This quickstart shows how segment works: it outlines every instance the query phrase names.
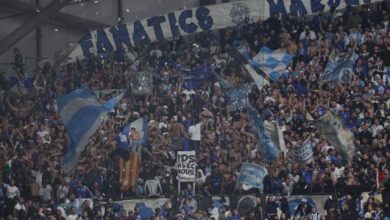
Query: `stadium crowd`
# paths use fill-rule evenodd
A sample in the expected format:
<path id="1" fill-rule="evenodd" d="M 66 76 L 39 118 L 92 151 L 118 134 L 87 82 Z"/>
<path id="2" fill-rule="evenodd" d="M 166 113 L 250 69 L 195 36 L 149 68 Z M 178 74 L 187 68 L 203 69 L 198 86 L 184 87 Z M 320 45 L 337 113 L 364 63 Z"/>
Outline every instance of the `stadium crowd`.
<path id="1" fill-rule="evenodd" d="M 113 200 L 124 198 L 149 198 L 144 188 L 145 181 L 157 178 L 161 185 L 161 194 L 155 193 L 152 197 L 162 196 L 171 199 L 164 206 L 157 208 L 149 219 L 211 219 L 212 195 L 224 195 L 233 200 L 236 195 L 251 194 L 256 196 L 256 206 L 244 215 L 233 207 L 219 207 L 220 220 L 255 219 L 390 219 L 390 192 L 389 181 L 377 187 L 377 173 L 389 174 L 390 160 L 390 80 L 386 67 L 390 66 L 390 39 L 389 6 L 386 1 L 378 4 L 318 14 L 310 17 L 280 16 L 276 14 L 264 21 L 247 22 L 232 28 L 179 37 L 166 41 L 151 44 L 145 43 L 127 50 L 122 63 L 96 56 L 55 69 L 48 63 L 31 73 L 33 90 L 27 89 L 24 82 L 29 77 L 23 65 L 22 52 L 15 50 L 15 75 L 12 80 L 3 72 L 0 77 L 1 94 L 0 119 L 0 219 L 141 219 L 139 208 L 125 210 Z M 267 120 L 278 120 L 289 152 L 268 163 L 256 148 L 256 140 L 248 113 L 244 110 L 231 112 L 226 109 L 229 103 L 221 83 L 214 78 L 204 82 L 200 88 L 192 90 L 184 88 L 182 75 L 176 70 L 174 63 L 193 68 L 199 65 L 207 65 L 228 82 L 234 85 L 249 83 L 252 79 L 229 53 L 231 48 L 246 48 L 255 56 L 263 46 L 287 51 L 295 57 L 288 68 L 288 74 L 259 91 L 254 87 L 249 95 L 251 105 Z M 57 111 L 56 98 L 84 85 L 95 91 L 126 89 L 131 84 L 132 74 L 146 70 L 154 73 L 151 94 L 135 95 L 129 91 L 91 139 L 79 158 L 75 169 L 69 175 L 61 171 L 61 162 L 70 140 Z M 137 184 L 123 193 L 119 181 L 118 155 L 115 139 L 125 124 L 144 116 L 148 117 L 148 144 L 143 146 Z M 346 126 L 353 131 L 356 143 L 356 153 L 352 161 L 347 161 L 306 119 L 307 111 L 316 119 L 327 111 L 333 111 L 342 117 Z M 333 85 L 322 83 L 320 79 L 333 48 L 339 57 L 351 50 L 360 55 L 354 66 L 352 83 Z M 184 185 L 178 196 L 174 154 L 184 146 L 197 151 L 197 165 L 196 194 L 193 196 L 191 185 Z M 236 188 L 237 174 L 243 161 L 267 165 L 269 174 L 264 178 L 264 192 L 256 190 L 244 191 Z M 292 214 L 288 208 L 287 195 L 322 194 L 331 195 L 324 204 L 325 213 L 320 213 L 304 200 Z M 306 166 L 287 159 L 289 154 L 308 137 L 313 144 L 314 159 Z M 361 202 L 362 191 L 382 192 L 382 201 L 376 200 L 372 193 L 367 201 Z M 98 92 L 99 101 L 107 100 L 116 94 Z M 195 127 L 201 122 L 201 134 Z M 276 216 L 278 206 L 283 214 Z"/>

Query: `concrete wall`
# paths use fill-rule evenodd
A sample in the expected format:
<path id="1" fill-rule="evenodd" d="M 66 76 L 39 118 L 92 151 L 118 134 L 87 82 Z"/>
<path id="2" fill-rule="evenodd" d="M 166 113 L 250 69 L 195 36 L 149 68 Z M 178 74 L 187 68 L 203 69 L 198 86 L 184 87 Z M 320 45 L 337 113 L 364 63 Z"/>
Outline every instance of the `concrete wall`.
<path id="1" fill-rule="evenodd" d="M 52 26 L 46 25 L 41 27 L 42 44 L 41 51 L 42 57 L 45 57 L 52 61 L 55 53 L 59 51 L 63 50 L 70 46 L 81 38 L 82 34 L 73 32 Z M 25 59 L 26 63 L 30 65 L 35 62 L 36 52 L 36 34 L 35 30 L 30 33 L 23 39 L 6 52 L 0 56 L 0 63 L 7 63 L 13 62 L 14 58 L 13 53 L 13 48 L 19 48 L 20 51 Z M 8 19 L 6 20 L 0 20 L 0 27 L 10 27 L 8 28 L 0 28 L 0 40 L 9 34 L 22 24 L 23 20 L 19 19 Z M 0 68 L 4 67 L 6 65 L 2 64 Z"/>
<path id="2" fill-rule="evenodd" d="M 198 6 L 200 0 L 133 0 L 123 0 L 123 8 L 124 22 L 128 22 L 148 17 L 154 15 L 162 14 L 184 8 L 189 8 Z M 118 8 L 118 4 L 117 0 L 93 0 L 88 3 L 70 5 L 61 10 L 61 12 L 100 22 L 109 25 L 113 25 L 117 23 Z M 54 54 L 59 51 L 69 48 L 72 44 L 76 44 L 83 34 L 62 29 L 54 26 L 44 25 L 42 28 L 42 56 L 53 60 Z M 21 53 L 26 57 L 36 57 L 36 43 L 35 32 L 32 32 L 14 46 L 20 49 Z M 22 16 L 18 17 L 0 20 L 0 40 L 6 36 L 22 24 L 30 16 Z M 0 56 L 0 70 L 4 68 L 4 63 L 12 62 L 14 57 L 11 49 Z M 41 0 L 42 8 L 52 0 Z M 9 14 L 0 10 L 1 17 L 4 17 L 11 14 Z M 22 0 L 28 3 L 33 2 L 30 0 Z"/>
<path id="3" fill-rule="evenodd" d="M 137 202 L 138 203 L 144 203 L 146 207 L 152 208 L 154 210 L 155 208 L 163 206 L 168 200 L 169 199 L 163 198 L 160 198 L 156 199 L 147 199 L 127 200 L 120 201 L 116 202 L 124 206 L 125 211 L 133 210 Z M 296 196 L 291 196 L 287 199 L 292 200 L 305 198 L 309 198 L 309 197 L 316 203 L 318 211 L 321 213 L 324 213 L 324 209 L 323 209 L 325 202 L 328 197 L 327 195 L 314 195 L 310 196 L 306 195 L 302 196 L 298 195 Z M 228 201 L 224 204 L 229 206 L 229 202 L 228 197 L 224 197 Z M 221 198 L 219 197 L 213 197 L 213 200 L 218 200 Z"/>
<path id="4" fill-rule="evenodd" d="M 138 1 L 124 1 L 124 14 L 125 22 L 132 21 L 144 18 L 149 17 L 149 15 L 157 15 L 185 8 L 190 8 L 199 6 L 199 0 L 185 0 L 187 1 L 179 0 L 143 0 L 141 5 Z"/>
<path id="5" fill-rule="evenodd" d="M 155 208 L 163 206 L 168 200 L 167 198 L 157 198 L 155 199 L 135 199 L 131 200 L 115 201 L 118 203 L 122 205 L 127 212 L 131 210 L 133 210 L 137 203 L 144 203 L 146 207 L 153 209 L 151 210 L 155 210 Z M 317 209 L 320 213 L 324 213 L 325 212 L 324 207 L 325 202 L 329 196 L 327 195 L 295 195 L 293 196 L 287 197 L 289 201 L 298 199 L 299 200 L 303 199 L 304 198 L 311 198 L 315 203 L 317 207 Z M 368 195 L 367 191 L 361 194 L 362 198 L 362 204 L 367 201 Z M 379 194 L 378 194 L 374 196 L 380 203 L 382 200 L 381 195 Z M 231 205 L 228 197 L 224 197 L 226 201 L 224 204 L 227 206 Z M 216 200 L 220 200 L 221 198 L 222 197 L 215 196 L 211 199 Z M 279 209 L 278 208 L 278 212 L 279 216 L 281 214 L 281 210 Z M 251 196 L 250 197 L 255 201 L 255 197 Z"/>
<path id="6" fill-rule="evenodd" d="M 167 198 L 160 198 L 156 199 L 146 199 L 128 200 L 118 201 L 117 203 L 121 204 L 127 212 L 131 210 L 134 210 L 134 208 L 136 205 L 136 203 L 144 203 L 146 207 L 148 207 L 152 209 L 153 210 L 155 210 L 155 208 L 163 206 L 168 200 Z"/>

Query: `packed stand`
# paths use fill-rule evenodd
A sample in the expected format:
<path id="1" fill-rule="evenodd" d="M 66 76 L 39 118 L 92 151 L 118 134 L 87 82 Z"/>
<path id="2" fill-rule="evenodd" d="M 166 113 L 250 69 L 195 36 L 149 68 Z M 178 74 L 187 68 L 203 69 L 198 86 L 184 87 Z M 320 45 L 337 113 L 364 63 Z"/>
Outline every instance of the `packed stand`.
<path id="1" fill-rule="evenodd" d="M 15 49 L 15 77 L 9 78 L 2 72 L 0 84 L 2 92 L 0 133 L 1 137 L 0 160 L 0 219 L 11 215 L 18 219 L 102 219 L 140 219 L 138 209 L 125 211 L 111 199 L 146 198 L 145 181 L 157 178 L 161 185 L 161 196 L 170 198 L 172 203 L 155 210 L 153 219 L 203 219 L 210 216 L 211 195 L 227 195 L 232 200 L 238 194 L 253 194 L 257 196 L 255 208 L 243 217 L 232 207 L 220 207 L 221 219 L 273 219 L 278 206 L 282 211 L 281 219 L 384 219 L 390 216 L 390 191 L 389 182 L 381 188 L 376 187 L 377 169 L 388 175 L 390 164 L 390 91 L 388 87 L 390 80 L 385 67 L 390 66 L 389 8 L 386 2 L 360 8 L 349 8 L 344 12 L 320 13 L 314 16 L 297 18 L 290 14 L 280 19 L 277 13 L 267 20 L 248 23 L 218 31 L 210 31 L 153 44 L 144 44 L 128 50 L 122 62 L 114 62 L 109 58 L 103 60 L 99 56 L 55 69 L 48 63 L 28 76 L 19 51 Z M 256 147 L 256 138 L 247 111 L 229 112 L 226 94 L 220 82 L 213 78 L 203 83 L 200 89 L 192 90 L 183 88 L 183 78 L 175 67 L 180 65 L 192 68 L 201 65 L 207 65 L 228 82 L 235 85 L 251 82 L 251 78 L 229 53 L 231 48 L 248 48 L 255 56 L 263 45 L 273 49 L 281 48 L 295 55 L 288 74 L 261 91 L 254 88 L 249 95 L 251 103 L 266 120 L 278 119 L 289 151 L 308 137 L 314 145 L 314 159 L 309 165 L 299 165 L 287 159 L 289 155 L 282 155 L 276 161 L 266 162 Z M 119 90 L 129 88 L 133 72 L 154 70 L 152 94 L 133 95 L 130 91 L 89 141 L 73 172 L 66 174 L 61 171 L 62 158 L 70 141 L 57 110 L 56 97 L 66 94 L 83 85 L 94 91 Z M 137 186 L 125 192 L 120 190 L 118 160 L 115 138 L 125 124 L 143 116 L 148 116 L 148 144 L 143 147 Z M 314 129 L 306 118 L 307 111 L 316 119 L 327 111 L 334 111 L 342 117 L 345 124 L 353 131 L 356 141 L 356 155 L 350 163 Z M 354 50 L 359 56 L 354 66 L 354 77 L 350 84 L 331 86 L 320 82 L 321 74 L 334 47 L 337 56 Z M 197 150 L 197 168 L 196 195 L 192 194 L 192 185 L 183 185 L 178 198 L 175 168 L 175 152 L 182 149 L 184 144 L 188 150 Z M 242 162 L 267 163 L 269 175 L 264 179 L 264 192 L 253 190 L 245 192 L 236 188 L 236 178 Z M 327 212 L 311 217 L 318 212 L 304 201 L 293 214 L 286 207 L 285 195 L 332 194 L 323 207 Z M 372 197 L 361 207 L 359 194 L 364 191 L 381 191 L 384 201 L 378 202 Z M 118 93 L 98 93 L 99 100 L 104 101 Z M 192 128 L 203 121 L 200 135 Z M 266 199 L 259 198 L 262 194 L 273 195 Z M 29 89 L 27 79 L 33 80 Z"/>

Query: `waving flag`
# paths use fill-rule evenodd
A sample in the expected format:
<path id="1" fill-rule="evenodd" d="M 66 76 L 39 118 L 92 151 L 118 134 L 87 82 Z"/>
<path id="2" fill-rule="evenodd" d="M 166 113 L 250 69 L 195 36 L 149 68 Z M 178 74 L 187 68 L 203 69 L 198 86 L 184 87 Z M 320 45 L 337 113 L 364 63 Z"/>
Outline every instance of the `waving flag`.
<path id="1" fill-rule="evenodd" d="M 65 154 L 62 166 L 63 170 L 67 172 L 74 167 L 78 156 L 84 149 L 88 142 L 90 137 L 94 134 L 104 119 L 108 111 L 112 110 L 118 101 L 123 97 L 124 93 L 121 94 L 102 104 L 97 101 L 93 92 L 86 88 L 82 87 L 66 95 L 57 98 L 57 104 L 59 113 L 71 140 L 70 145 Z"/>
<path id="2" fill-rule="evenodd" d="M 248 84 L 244 84 L 246 85 L 243 85 L 235 87 L 228 89 L 227 94 L 229 104 L 227 107 L 229 111 L 234 111 L 243 109 L 250 106 L 248 95 L 251 91 L 251 86 Z"/>
<path id="3" fill-rule="evenodd" d="M 211 73 L 219 83 L 220 84 L 222 88 L 226 89 L 233 88 L 233 85 L 223 78 L 217 73 L 213 71 Z"/>
<path id="4" fill-rule="evenodd" d="M 238 178 L 239 182 L 244 190 L 248 190 L 252 188 L 257 188 L 261 190 L 263 189 L 263 180 L 266 175 L 268 175 L 268 170 L 263 166 L 253 163 L 243 163 L 240 170 L 239 176 Z"/>
<path id="5" fill-rule="evenodd" d="M 353 71 L 353 67 L 355 62 L 358 58 L 358 55 L 354 53 L 349 56 L 346 56 L 337 60 L 336 61 L 335 54 L 335 49 L 334 49 L 331 54 L 326 66 L 324 73 L 322 76 L 322 80 L 326 82 L 333 82 L 346 83 L 346 84 L 351 82 L 352 78 Z"/>
<path id="6" fill-rule="evenodd" d="M 121 191 L 128 191 L 129 188 L 135 186 L 138 178 L 139 167 L 140 159 L 139 154 L 135 152 L 131 152 L 128 160 L 126 160 L 122 158 L 119 159 L 119 182 L 121 185 Z"/>
<path id="7" fill-rule="evenodd" d="M 296 161 L 301 164 L 306 164 L 312 161 L 313 157 L 313 153 L 312 149 L 313 147 L 309 139 L 308 139 L 303 142 L 302 146 L 298 147 L 295 147 L 294 150 L 295 161 Z"/>
<path id="8" fill-rule="evenodd" d="M 140 142 L 136 143 L 141 145 L 137 147 L 140 147 L 147 142 L 147 117 L 145 116 L 138 119 L 128 124 L 123 130 L 117 137 L 117 145 L 118 149 L 122 149 L 121 154 L 127 154 L 125 155 L 120 155 L 121 157 L 119 160 L 119 169 L 120 177 L 119 181 L 122 187 L 120 188 L 124 191 L 127 191 L 130 186 L 135 186 L 137 179 L 138 175 L 139 163 L 141 159 L 139 152 L 135 151 L 135 150 L 130 153 L 127 151 L 136 146 L 130 146 L 133 144 L 131 139 L 129 143 L 128 137 L 131 132 L 132 127 L 139 133 L 140 137 Z"/>
<path id="9" fill-rule="evenodd" d="M 10 79 L 10 83 L 11 91 L 15 94 L 19 96 L 23 96 L 28 94 L 29 92 L 33 91 L 34 87 L 33 83 L 34 79 L 30 76 L 29 76 L 24 79 L 20 79 L 16 76 L 11 76 Z"/>
<path id="10" fill-rule="evenodd" d="M 355 147 L 353 139 L 354 137 L 353 133 L 343 125 L 342 121 L 334 112 L 328 111 L 320 118 L 314 123 L 315 127 L 324 135 L 327 141 L 344 154 L 349 161 L 353 158 L 355 151 Z"/>
<path id="11" fill-rule="evenodd" d="M 276 50 L 272 50 L 266 47 L 262 47 L 259 53 L 254 57 L 248 61 L 251 66 L 255 69 L 259 69 L 261 70 L 269 76 L 273 81 L 277 81 L 281 75 L 285 73 L 287 67 L 292 60 L 293 56 L 287 53 L 287 52 L 280 49 Z M 244 57 L 248 57 L 248 55 L 244 55 Z"/>
<path id="12" fill-rule="evenodd" d="M 278 147 L 282 152 L 287 152 L 286 145 L 285 147 L 285 142 L 283 136 L 283 134 L 277 121 L 270 121 L 266 120 L 263 124 L 265 129 L 267 130 L 270 135 L 271 139 Z"/>
<path id="13" fill-rule="evenodd" d="M 204 81 L 206 81 L 211 75 L 212 77 L 212 70 L 207 66 L 199 66 L 191 69 L 180 66 L 177 67 L 178 70 L 182 75 L 184 79 L 184 84 L 183 86 L 188 89 L 196 89 L 202 86 Z"/>
<path id="14" fill-rule="evenodd" d="M 262 90 L 265 85 L 270 85 L 269 80 L 265 78 L 256 72 L 249 64 L 245 64 L 244 67 L 246 70 L 250 75 L 254 81 L 260 92 Z"/>
<path id="15" fill-rule="evenodd" d="M 262 71 L 258 68 L 254 70 L 254 66 L 249 63 L 253 62 L 247 49 L 247 48 L 243 47 L 245 48 L 234 48 L 229 51 L 229 53 L 235 60 L 236 61 L 240 63 L 244 69 L 252 78 L 259 90 L 260 92 L 264 86 L 270 84 L 268 79 L 262 76 L 260 72 Z"/>
<path id="16" fill-rule="evenodd" d="M 260 151 L 263 155 L 265 160 L 270 161 L 270 160 L 274 160 L 278 158 L 280 152 L 277 146 L 272 140 L 272 136 L 267 129 L 264 128 L 263 121 L 258 115 L 254 109 L 249 109 L 250 120 L 250 124 L 255 128 L 256 132 L 257 146 Z"/>
<path id="17" fill-rule="evenodd" d="M 132 148 L 131 147 L 128 140 L 128 137 L 131 131 L 131 128 L 135 128 L 139 133 L 141 138 L 141 144 L 146 144 L 147 136 L 147 117 L 145 116 L 143 117 L 138 119 L 128 124 L 117 137 L 117 146 L 121 148 L 128 149 Z"/>

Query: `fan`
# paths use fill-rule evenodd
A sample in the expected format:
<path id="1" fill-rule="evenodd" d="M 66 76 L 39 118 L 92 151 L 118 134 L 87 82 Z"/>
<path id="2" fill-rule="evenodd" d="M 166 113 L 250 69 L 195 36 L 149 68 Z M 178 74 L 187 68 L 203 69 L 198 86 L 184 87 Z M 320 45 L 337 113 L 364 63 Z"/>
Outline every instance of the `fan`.
<path id="1" fill-rule="evenodd" d="M 255 197 L 251 195 L 247 195 L 240 198 L 237 203 L 237 210 L 239 211 L 240 215 L 240 216 L 244 216 L 248 214 L 255 208 L 256 204 L 256 197 Z"/>

